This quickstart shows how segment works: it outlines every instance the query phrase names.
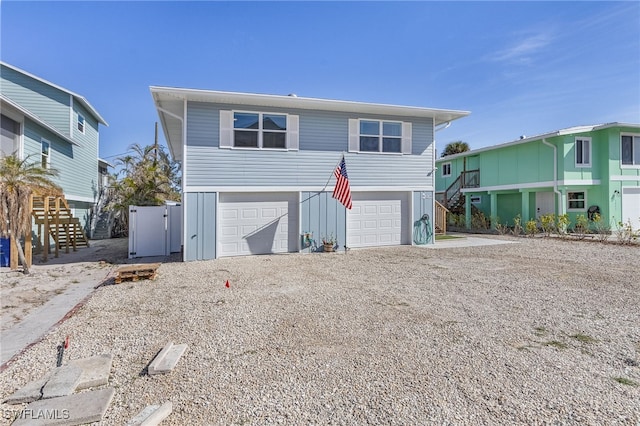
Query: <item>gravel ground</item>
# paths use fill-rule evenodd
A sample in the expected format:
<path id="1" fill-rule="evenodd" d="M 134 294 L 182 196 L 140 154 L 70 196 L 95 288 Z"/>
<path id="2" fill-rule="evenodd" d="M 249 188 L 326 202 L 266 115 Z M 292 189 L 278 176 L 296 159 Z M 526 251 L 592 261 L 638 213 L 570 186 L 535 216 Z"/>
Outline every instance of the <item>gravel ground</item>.
<path id="1" fill-rule="evenodd" d="M 173 414 L 162 424 L 475 424 L 640 424 L 640 247 L 535 238 L 517 240 L 518 244 L 435 250 L 409 246 L 351 251 L 346 254 L 303 254 L 230 258 L 213 261 L 162 264 L 158 280 L 102 286 L 82 309 L 0 373 L 0 394 L 3 398 L 56 365 L 56 346 L 70 334 L 71 346 L 65 354 L 74 359 L 107 352 L 115 355 L 110 384 L 116 387 L 116 395 L 101 424 L 122 425 L 147 405 L 173 401 Z M 145 367 L 168 341 L 190 345 L 172 374 L 149 377 Z M 5 421 L 19 406 L 0 405 Z"/>

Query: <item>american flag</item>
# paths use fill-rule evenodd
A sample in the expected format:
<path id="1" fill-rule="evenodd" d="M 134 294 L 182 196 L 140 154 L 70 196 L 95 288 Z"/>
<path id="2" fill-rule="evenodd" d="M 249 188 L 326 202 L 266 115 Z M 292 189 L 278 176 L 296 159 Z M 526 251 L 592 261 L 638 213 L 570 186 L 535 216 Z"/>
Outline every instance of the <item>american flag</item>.
<path id="1" fill-rule="evenodd" d="M 344 156 L 343 156 L 341 161 L 335 170 L 334 173 L 337 181 L 334 189 L 332 197 L 336 199 L 344 205 L 348 209 L 352 209 L 352 201 L 349 182 L 346 167 Z"/>

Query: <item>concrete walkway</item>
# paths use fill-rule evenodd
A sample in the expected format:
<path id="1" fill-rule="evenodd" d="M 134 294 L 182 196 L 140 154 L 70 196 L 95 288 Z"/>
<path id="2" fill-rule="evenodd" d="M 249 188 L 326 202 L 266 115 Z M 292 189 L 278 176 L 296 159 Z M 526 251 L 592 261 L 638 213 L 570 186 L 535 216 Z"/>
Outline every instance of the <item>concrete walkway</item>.
<path id="1" fill-rule="evenodd" d="M 101 284 L 93 279 L 87 279 L 71 286 L 63 293 L 54 297 L 43 305 L 33 310 L 14 326 L 0 333 L 0 368 L 15 356 L 31 345 L 38 341 L 54 326 L 61 321 L 79 304 L 91 295 L 96 286 Z"/>
<path id="2" fill-rule="evenodd" d="M 519 243 L 518 241 L 496 238 L 481 237 L 474 234 L 452 234 L 455 238 L 440 240 L 436 240 L 436 244 L 429 244 L 421 247 L 433 249 L 454 248 L 469 247 L 484 246 Z"/>

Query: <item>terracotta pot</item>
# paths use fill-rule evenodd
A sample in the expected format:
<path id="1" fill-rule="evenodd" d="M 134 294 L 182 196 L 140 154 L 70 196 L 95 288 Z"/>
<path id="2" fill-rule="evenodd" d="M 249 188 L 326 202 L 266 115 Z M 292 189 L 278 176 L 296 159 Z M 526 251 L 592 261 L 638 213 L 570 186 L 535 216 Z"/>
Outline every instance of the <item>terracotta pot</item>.
<path id="1" fill-rule="evenodd" d="M 334 252 L 334 244 L 332 243 L 325 243 L 323 244 L 324 252 Z"/>

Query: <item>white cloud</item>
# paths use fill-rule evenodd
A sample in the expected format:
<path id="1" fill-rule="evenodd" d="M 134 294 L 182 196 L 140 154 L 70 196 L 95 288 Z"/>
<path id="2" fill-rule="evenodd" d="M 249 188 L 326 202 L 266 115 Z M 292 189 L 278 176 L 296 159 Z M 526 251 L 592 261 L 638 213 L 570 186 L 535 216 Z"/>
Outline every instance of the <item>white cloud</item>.
<path id="1" fill-rule="evenodd" d="M 494 61 L 503 62 L 520 63 L 527 64 L 532 62 L 534 56 L 548 46 L 553 40 L 552 36 L 548 33 L 541 33 L 530 36 L 518 41 L 511 46 L 497 52 L 489 58 Z"/>

